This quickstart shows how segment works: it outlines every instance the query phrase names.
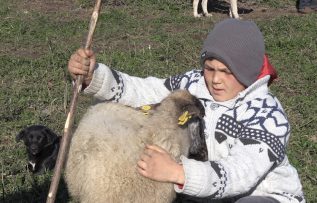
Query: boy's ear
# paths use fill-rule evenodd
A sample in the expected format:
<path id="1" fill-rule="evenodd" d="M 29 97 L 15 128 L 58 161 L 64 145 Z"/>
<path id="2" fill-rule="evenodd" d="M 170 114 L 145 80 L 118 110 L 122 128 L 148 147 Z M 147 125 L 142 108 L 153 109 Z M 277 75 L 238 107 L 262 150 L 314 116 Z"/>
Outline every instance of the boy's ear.
<path id="1" fill-rule="evenodd" d="M 19 142 L 22 138 L 23 140 L 27 132 L 26 131 L 28 130 L 24 129 L 23 130 L 19 132 L 19 133 L 16 137 L 16 142 Z"/>

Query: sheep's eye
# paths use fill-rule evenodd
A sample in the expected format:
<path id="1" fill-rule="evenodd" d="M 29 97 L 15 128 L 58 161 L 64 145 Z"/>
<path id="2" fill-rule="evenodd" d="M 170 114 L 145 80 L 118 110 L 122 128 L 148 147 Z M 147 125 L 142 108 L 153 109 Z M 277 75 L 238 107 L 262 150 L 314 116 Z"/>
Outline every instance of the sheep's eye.
<path id="1" fill-rule="evenodd" d="M 182 106 L 182 111 L 186 111 L 189 110 L 189 109 L 191 105 L 189 104 L 184 104 L 183 108 Z"/>

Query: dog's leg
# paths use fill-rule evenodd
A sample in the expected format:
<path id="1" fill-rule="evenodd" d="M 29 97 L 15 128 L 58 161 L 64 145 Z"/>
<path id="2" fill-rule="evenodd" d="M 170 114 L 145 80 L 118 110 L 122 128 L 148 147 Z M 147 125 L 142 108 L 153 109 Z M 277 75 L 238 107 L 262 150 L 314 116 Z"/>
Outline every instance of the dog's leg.
<path id="1" fill-rule="evenodd" d="M 198 13 L 198 8 L 199 0 L 193 0 L 193 13 L 194 17 L 200 17 L 203 15 L 199 14 Z"/>
<path id="2" fill-rule="evenodd" d="M 230 0 L 230 12 L 229 14 L 231 18 L 240 19 L 239 15 L 238 14 L 237 0 Z"/>

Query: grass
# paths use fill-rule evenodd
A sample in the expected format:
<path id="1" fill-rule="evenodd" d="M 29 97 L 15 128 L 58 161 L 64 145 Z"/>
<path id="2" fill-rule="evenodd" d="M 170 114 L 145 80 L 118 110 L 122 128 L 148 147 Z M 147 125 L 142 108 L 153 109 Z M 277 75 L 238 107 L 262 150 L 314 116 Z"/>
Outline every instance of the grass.
<path id="1" fill-rule="evenodd" d="M 61 134 L 66 116 L 66 108 L 71 96 L 71 81 L 66 69 L 68 58 L 82 43 L 87 30 L 91 12 L 91 8 L 88 0 L 83 0 L 66 4 L 62 0 L 46 1 L 32 1 L 14 0 L 10 1 L 0 0 L 0 72 L 0 161 L 1 167 L 0 202 L 45 202 L 50 181 L 51 173 L 38 176 L 31 175 L 26 169 L 26 154 L 22 144 L 15 142 L 15 136 L 23 128 L 32 124 L 44 124 Z M 162 77 L 186 71 L 194 67 L 199 67 L 199 55 L 202 41 L 215 22 L 228 16 L 217 12 L 212 18 L 196 19 L 192 17 L 191 3 L 183 1 L 154 1 L 150 0 L 134 1 L 115 1 L 110 1 L 102 10 L 94 38 L 93 46 L 97 53 L 98 60 L 127 73 L 144 77 L 150 75 Z M 308 203 L 317 202 L 317 124 L 317 75 L 316 71 L 317 57 L 317 40 L 316 36 L 317 24 L 317 14 L 298 15 L 287 10 L 288 13 L 275 15 L 270 18 L 262 17 L 261 11 L 254 18 L 264 33 L 267 52 L 273 65 L 277 68 L 280 77 L 278 81 L 272 85 L 272 91 L 278 96 L 288 115 L 292 128 L 292 136 L 289 142 L 288 153 L 290 161 L 298 169 Z M 289 8 L 295 5 L 295 1 L 279 0 L 253 1 L 254 5 L 278 8 Z M 81 94 L 75 124 L 91 102 L 91 98 Z M 69 197 L 66 186 L 62 183 L 58 193 L 57 202 L 67 202 Z M 246 19 L 251 18 L 253 13 L 242 15 Z"/>

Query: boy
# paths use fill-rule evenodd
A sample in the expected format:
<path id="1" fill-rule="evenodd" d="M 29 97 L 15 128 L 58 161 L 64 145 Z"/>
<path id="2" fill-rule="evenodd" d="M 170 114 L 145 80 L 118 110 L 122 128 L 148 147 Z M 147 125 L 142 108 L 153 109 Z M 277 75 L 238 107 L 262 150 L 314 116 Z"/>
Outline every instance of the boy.
<path id="1" fill-rule="evenodd" d="M 173 183 L 177 193 L 181 194 L 179 201 L 188 202 L 231 202 L 248 203 L 305 202 L 300 181 L 296 169 L 290 165 L 286 153 L 286 148 L 290 133 L 289 123 L 280 102 L 269 92 L 268 85 L 276 78 L 276 73 L 265 55 L 265 48 L 262 34 L 256 24 L 250 21 L 245 21 L 234 19 L 227 19 L 215 25 L 214 29 L 210 32 L 204 42 L 201 54 L 201 63 L 203 70 L 193 70 L 186 73 L 164 79 L 149 77 L 145 79 L 131 76 L 111 69 L 105 65 L 100 63 L 96 64 L 94 53 L 90 50 L 79 49 L 72 56 L 69 62 L 68 69 L 74 79 L 79 74 L 85 75 L 84 86 L 84 93 L 91 94 L 101 100 L 118 102 L 135 107 L 159 102 L 172 91 L 178 89 L 186 89 L 199 98 L 205 108 L 205 130 L 209 161 L 205 162 L 197 161 L 183 157 L 181 163 L 176 163 L 165 150 L 157 146 L 147 145 L 137 164 L 137 170 L 141 175 L 154 180 Z"/>

